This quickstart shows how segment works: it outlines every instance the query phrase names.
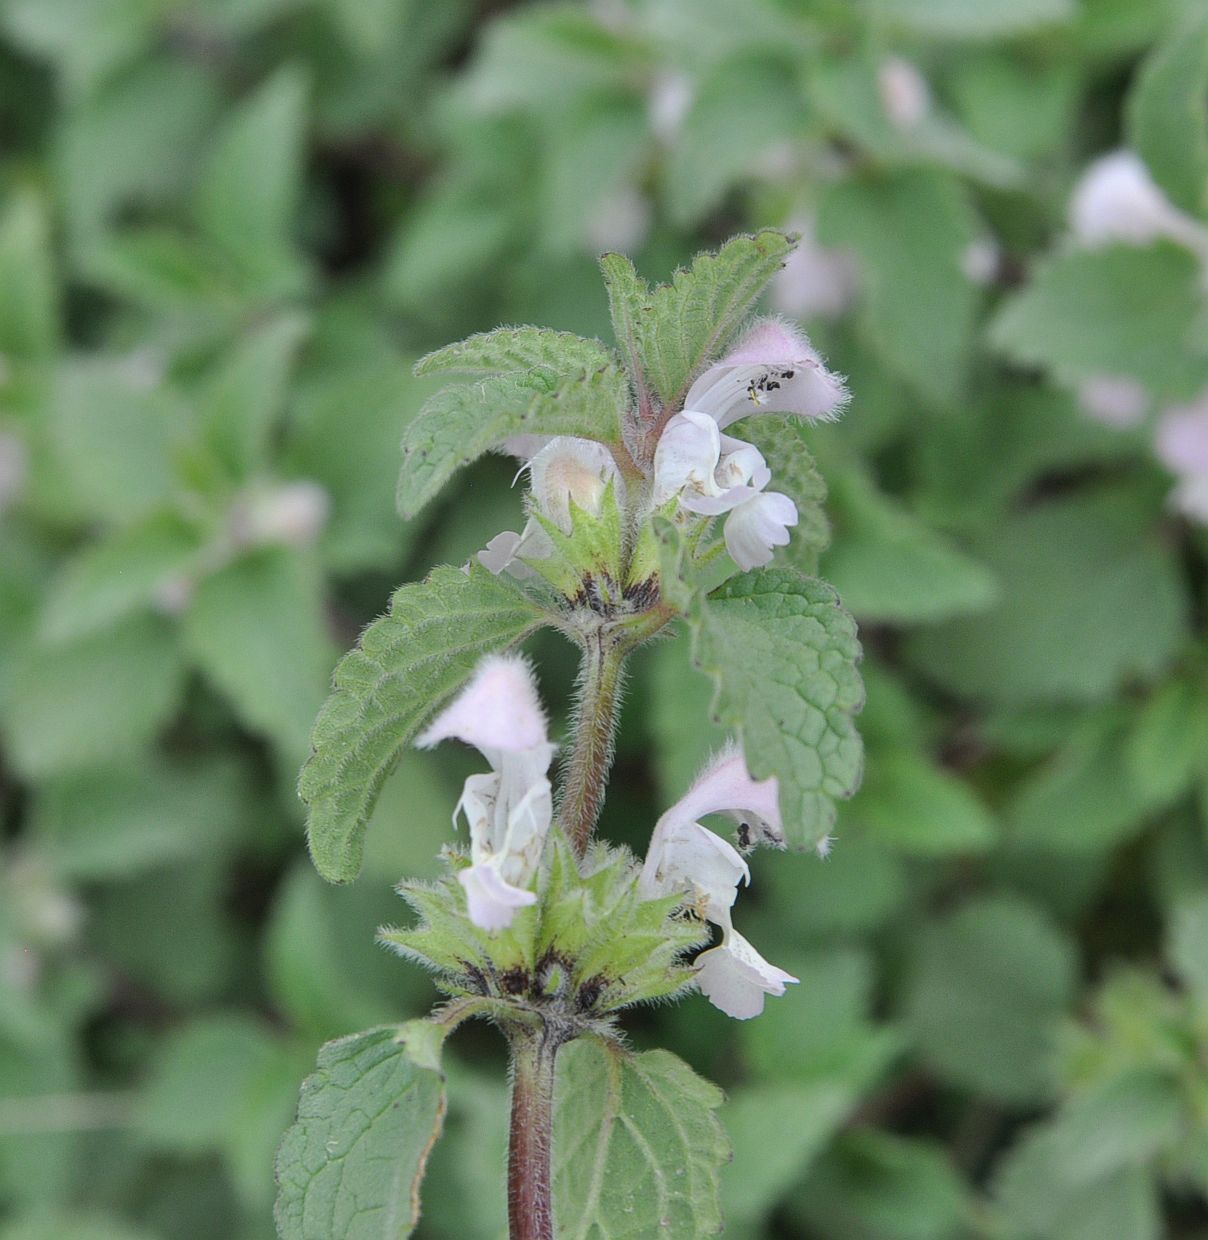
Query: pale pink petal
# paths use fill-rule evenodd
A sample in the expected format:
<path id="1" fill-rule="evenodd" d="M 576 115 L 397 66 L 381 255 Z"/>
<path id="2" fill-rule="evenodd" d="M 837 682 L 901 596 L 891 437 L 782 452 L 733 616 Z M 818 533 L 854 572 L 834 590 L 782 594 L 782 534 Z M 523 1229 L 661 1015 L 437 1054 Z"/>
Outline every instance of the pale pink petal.
<path id="1" fill-rule="evenodd" d="M 723 812 L 754 820 L 758 830 L 768 841 L 783 844 L 784 840 L 778 798 L 778 784 L 775 777 L 757 782 L 751 778 L 742 752 L 735 746 L 726 746 L 701 772 L 688 792 L 662 815 L 655 829 L 656 838 L 664 824 L 694 822 L 708 814 Z"/>
<path id="2" fill-rule="evenodd" d="M 458 880 L 466 892 L 470 920 L 481 929 L 495 931 L 509 927 L 518 908 L 534 904 L 537 899 L 536 893 L 514 887 L 505 882 L 493 862 L 483 862 L 471 866 L 458 872 Z"/>
<path id="3" fill-rule="evenodd" d="M 1077 389 L 1076 397 L 1080 408 L 1088 417 L 1114 428 L 1127 428 L 1143 422 L 1149 402 L 1148 393 L 1142 384 L 1128 376 L 1094 375 L 1083 381 Z"/>
<path id="4" fill-rule="evenodd" d="M 914 129 L 926 119 L 931 107 L 931 93 L 926 80 L 915 64 L 899 56 L 887 56 L 878 67 L 877 82 L 883 108 L 891 125 L 902 131 Z"/>
<path id="5" fill-rule="evenodd" d="M 784 994 L 786 984 L 797 983 L 798 979 L 766 961 L 738 932 L 731 929 L 720 946 L 702 953 L 697 959 L 697 983 L 703 994 L 724 1013 L 736 1019 L 749 1019 L 762 1013 L 766 995 L 780 996 Z"/>
<path id="6" fill-rule="evenodd" d="M 693 384 L 685 399 L 684 410 L 695 410 L 712 416 L 723 429 L 740 418 L 762 412 L 787 414 L 813 419 L 835 418 L 848 396 L 841 378 L 828 372 L 806 337 L 778 320 L 766 319 L 758 322 L 736 347 L 719 362 L 704 372 Z"/>
<path id="7" fill-rule="evenodd" d="M 546 744 L 546 719 L 538 697 L 534 675 L 528 662 L 520 656 L 489 656 L 480 662 L 471 680 L 446 709 L 439 714 L 415 742 L 419 748 L 428 748 L 445 739 L 456 738 L 485 752 L 490 750 L 507 753 L 536 748 Z"/>
<path id="8" fill-rule="evenodd" d="M 477 553 L 477 559 L 482 566 L 496 576 L 505 570 L 511 570 L 522 535 L 513 531 L 503 531 L 494 537 L 487 543 L 485 548 Z"/>
<path id="9" fill-rule="evenodd" d="M 1178 475 L 1208 474 L 1208 393 L 1192 405 L 1170 408 L 1162 416 L 1158 424 L 1155 446 L 1158 457 L 1170 469 Z"/>
<path id="10" fill-rule="evenodd" d="M 854 302 L 859 286 L 859 270 L 857 258 L 852 252 L 825 248 L 816 240 L 816 221 L 812 215 L 800 215 L 789 221 L 788 227 L 801 235 L 797 247 L 788 257 L 783 268 L 773 279 L 770 290 L 772 303 L 781 312 L 800 318 L 838 318 L 848 311 Z"/>

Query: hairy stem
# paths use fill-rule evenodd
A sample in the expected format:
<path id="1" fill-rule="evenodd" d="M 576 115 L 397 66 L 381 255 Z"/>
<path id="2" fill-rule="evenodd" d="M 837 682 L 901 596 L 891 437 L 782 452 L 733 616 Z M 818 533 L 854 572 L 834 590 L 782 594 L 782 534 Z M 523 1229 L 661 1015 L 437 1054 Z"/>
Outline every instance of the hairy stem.
<path id="1" fill-rule="evenodd" d="M 552 1130 L 555 1060 L 559 1043 L 544 1024 L 540 1030 L 515 1029 L 511 1032 L 512 1088 L 508 1159 L 509 1240 L 554 1240 L 550 1154 Z"/>
<path id="2" fill-rule="evenodd" d="M 625 654 L 624 646 L 612 635 L 600 630 L 587 639 L 578 685 L 579 698 L 575 716 L 573 745 L 564 764 L 558 820 L 579 856 L 583 856 L 591 839 L 603 802 L 606 779 L 612 760 Z"/>

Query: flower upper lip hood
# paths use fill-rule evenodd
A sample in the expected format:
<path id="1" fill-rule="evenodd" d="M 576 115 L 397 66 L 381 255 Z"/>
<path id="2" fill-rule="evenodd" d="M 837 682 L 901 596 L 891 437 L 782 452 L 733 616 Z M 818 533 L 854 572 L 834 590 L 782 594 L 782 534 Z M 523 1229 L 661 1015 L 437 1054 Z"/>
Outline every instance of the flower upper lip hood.
<path id="1" fill-rule="evenodd" d="M 715 419 L 721 429 L 746 416 L 762 412 L 787 414 L 814 420 L 834 420 L 850 396 L 841 378 L 828 370 L 806 336 L 775 317 L 756 321 L 736 346 L 719 361 L 705 370 L 690 386 L 682 408 L 705 413 Z"/>
<path id="2" fill-rule="evenodd" d="M 423 749 L 453 737 L 478 748 L 491 764 L 491 772 L 468 776 L 453 816 L 465 815 L 470 831 L 472 864 L 457 875 L 466 893 L 470 919 L 480 928 L 492 931 L 509 927 L 517 909 L 536 902 L 536 894 L 527 888 L 535 876 L 552 818 L 552 790 L 547 774 L 556 747 L 548 741 L 546 720 L 530 665 L 518 656 L 484 658 L 468 685 L 416 740 Z"/>

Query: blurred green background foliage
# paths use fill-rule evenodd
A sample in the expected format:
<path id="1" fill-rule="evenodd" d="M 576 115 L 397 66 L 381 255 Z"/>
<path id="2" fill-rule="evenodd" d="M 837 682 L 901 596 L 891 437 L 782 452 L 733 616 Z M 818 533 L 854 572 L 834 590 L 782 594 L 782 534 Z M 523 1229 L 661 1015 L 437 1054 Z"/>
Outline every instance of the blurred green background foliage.
<path id="1" fill-rule="evenodd" d="M 803 323 L 854 393 L 846 418 L 809 436 L 829 482 L 834 541 L 821 566 L 862 624 L 867 687 L 865 786 L 842 811 L 832 857 L 759 854 L 744 911 L 751 939 L 802 982 L 749 1025 L 730 1022 L 698 998 L 632 1020 L 636 1045 L 668 1045 L 725 1088 L 735 1155 L 722 1183 L 730 1236 L 858 1240 L 1147 1240 L 1208 1237 L 1208 543 L 1208 422 L 1196 421 L 1208 375 L 1204 218 L 1208 211 L 1208 25 L 1202 5 L 1168 0 L 623 0 L 554 5 L 453 0 L 0 0 L 0 1237 L 4 1240 L 268 1240 L 274 1150 L 323 1039 L 425 1012 L 435 996 L 423 976 L 374 945 L 374 927 L 403 917 L 392 883 L 433 872 L 468 756 L 410 753 L 383 791 L 359 882 L 327 888 L 306 860 L 294 780 L 334 662 L 399 582 L 468 557 L 518 516 L 506 461 L 480 461 L 437 508 L 408 526 L 393 511 L 400 431 L 430 389 L 409 368 L 430 347 L 508 321 L 608 334 L 596 253 L 619 247 L 655 278 L 735 231 L 771 224 L 803 232 L 802 250 L 771 289 L 770 307 Z M 717 741 L 682 643 L 661 642 L 637 660 L 603 832 L 637 849 Z M 452 1051 L 450 1116 L 426 1185 L 422 1236 L 491 1240 L 503 1229 L 504 1057 L 490 1031 L 466 1029 Z M 1140 152 L 1164 202 L 1145 227 L 1087 181 L 1098 157 L 1123 146 Z M 545 696 L 565 709 L 572 652 L 550 639 L 537 647 Z M 1183 417 L 1182 455 L 1162 437 Z"/>

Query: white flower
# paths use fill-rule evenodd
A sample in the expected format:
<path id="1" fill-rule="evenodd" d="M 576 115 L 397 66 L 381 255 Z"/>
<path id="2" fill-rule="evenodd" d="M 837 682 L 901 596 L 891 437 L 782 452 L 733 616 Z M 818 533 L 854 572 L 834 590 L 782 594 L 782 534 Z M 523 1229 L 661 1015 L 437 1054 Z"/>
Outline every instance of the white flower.
<path id="1" fill-rule="evenodd" d="M 1172 239 L 1202 255 L 1208 250 L 1208 235 L 1199 224 L 1174 206 L 1154 182 L 1141 157 L 1129 150 L 1119 150 L 1097 159 L 1087 167 L 1074 190 L 1070 201 L 1070 221 L 1075 237 L 1085 245 L 1094 247 L 1117 243 L 1144 245 L 1161 238 Z"/>
<path id="2" fill-rule="evenodd" d="M 528 467 L 532 497 L 538 511 L 567 535 L 572 533 L 571 504 L 594 517 L 600 517 L 605 492 L 610 482 L 619 492 L 624 484 L 613 456 L 604 445 L 591 440 L 569 437 L 556 437 L 548 442 L 530 461 Z"/>
<path id="3" fill-rule="evenodd" d="M 704 918 L 723 928 L 723 943 L 698 957 L 700 989 L 726 1014 L 744 1019 L 762 1011 L 764 993 L 782 994 L 785 983 L 797 980 L 763 960 L 732 927 L 731 912 L 740 882 L 749 882 L 749 868 L 733 846 L 695 820 L 711 813 L 728 813 L 740 819 L 740 838 L 749 843 L 753 829 L 757 838 L 783 845 L 776 780 L 752 781 L 740 750 L 728 747 L 704 769 L 686 795 L 661 816 L 655 828 L 639 880 L 640 891 L 651 898 L 683 891 Z"/>
<path id="4" fill-rule="evenodd" d="M 799 521 L 794 501 L 780 493 L 763 491 L 772 476 L 761 453 L 751 445 L 720 433 L 713 418 L 697 410 L 687 410 L 670 418 L 659 440 L 654 459 L 654 502 L 658 506 L 677 493 L 682 507 L 695 514 L 713 516 L 729 513 L 723 530 L 728 551 L 743 571 L 771 562 L 774 548 L 789 542 L 788 528 Z"/>
<path id="5" fill-rule="evenodd" d="M 573 532 L 571 505 L 597 518 L 601 515 L 603 498 L 610 482 L 621 499 L 624 484 L 615 461 L 606 447 L 594 441 L 570 437 L 545 438 L 530 436 L 508 441 L 505 448 L 522 456 L 531 449 L 533 453 L 519 472 L 529 474 L 532 501 L 538 512 L 568 535 Z M 542 560 L 553 554 L 554 548 L 548 535 L 536 520 L 529 520 L 521 534 L 506 530 L 492 538 L 477 555 L 479 562 L 496 576 L 505 571 L 521 580 L 535 575 L 522 559 Z"/>
<path id="6" fill-rule="evenodd" d="M 730 928 L 724 936 L 722 944 L 703 953 L 697 959 L 698 966 L 697 982 L 702 993 L 720 1010 L 735 1019 L 749 1019 L 762 1013 L 766 995 L 780 996 L 784 994 L 786 984 L 797 983 L 799 979 L 769 963 L 736 931 Z"/>
<path id="7" fill-rule="evenodd" d="M 980 286 L 988 286 L 993 284 L 998 275 L 1002 259 L 1002 255 L 999 245 L 989 236 L 980 236 L 968 243 L 962 251 L 959 260 L 962 273 L 970 283 Z"/>
<path id="8" fill-rule="evenodd" d="M 471 920 L 482 929 L 497 930 L 509 926 L 517 908 L 534 903 L 537 897 L 528 887 L 535 875 L 552 817 L 552 795 L 547 773 L 556 747 L 547 740 L 546 722 L 530 666 L 523 658 L 492 656 L 483 660 L 468 685 L 415 742 L 420 747 L 429 747 L 453 737 L 478 748 L 490 764 L 492 772 L 472 775 L 466 781 L 453 818 L 463 814 L 469 827 L 472 865 L 457 875 L 466 893 Z"/>
<path id="9" fill-rule="evenodd" d="M 306 479 L 253 491 L 236 501 L 232 511 L 231 521 L 232 537 L 241 545 L 280 545 L 303 547 L 313 544 L 321 533 L 330 512 L 330 498 L 328 492 L 318 483 Z"/>
<path id="10" fill-rule="evenodd" d="M 685 74 L 677 71 L 661 71 L 654 77 L 647 104 L 648 113 L 651 129 L 657 141 L 668 147 L 675 145 L 679 138 L 685 118 L 693 103 L 695 92 L 691 79 Z"/>
<path id="11" fill-rule="evenodd" d="M 799 318 L 838 318 L 848 311 L 855 299 L 859 284 L 859 270 L 854 252 L 826 248 L 817 242 L 816 219 L 813 215 L 801 215 L 789 220 L 787 227 L 801 236 L 798 244 L 772 282 L 770 292 L 772 302 L 780 312 Z"/>
<path id="12" fill-rule="evenodd" d="M 1177 477 L 1177 484 L 1170 498 L 1171 505 L 1197 521 L 1208 522 L 1208 389 L 1190 405 L 1167 408 L 1159 421 L 1155 441 L 1155 449 L 1159 458 Z"/>
<path id="13" fill-rule="evenodd" d="M 1150 400 L 1144 386 L 1133 378 L 1107 375 L 1093 375 L 1084 380 L 1077 389 L 1076 396 L 1079 407 L 1089 417 L 1113 428 L 1128 428 L 1142 422 Z"/>
<path id="14" fill-rule="evenodd" d="M 780 321 L 769 318 L 758 321 L 732 351 L 708 369 L 691 385 L 684 402 L 684 410 L 703 412 L 713 418 L 721 429 L 748 415 L 764 412 L 784 413 L 811 419 L 834 419 L 848 397 L 842 380 L 828 371 L 806 337 Z"/>
<path id="15" fill-rule="evenodd" d="M 724 526 L 724 537 L 728 553 L 743 571 L 766 565 L 772 560 L 775 548 L 787 545 L 790 540 L 788 529 L 798 523 L 798 511 L 793 501 L 783 493 L 756 491 L 731 511 Z"/>
<path id="16" fill-rule="evenodd" d="M 643 246 L 653 223 L 654 210 L 650 198 L 634 186 L 628 185 L 619 188 L 606 196 L 593 207 L 586 223 L 586 233 L 588 244 L 593 253 L 608 251 L 635 252 Z"/>
<path id="17" fill-rule="evenodd" d="M 877 70 L 877 86 L 886 116 L 892 126 L 901 131 L 913 130 L 926 119 L 931 107 L 931 93 L 925 78 L 914 64 L 902 57 L 894 55 L 883 59 Z"/>

